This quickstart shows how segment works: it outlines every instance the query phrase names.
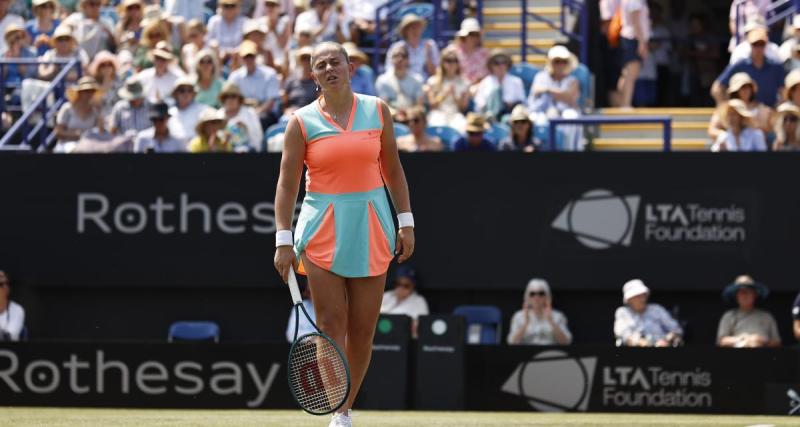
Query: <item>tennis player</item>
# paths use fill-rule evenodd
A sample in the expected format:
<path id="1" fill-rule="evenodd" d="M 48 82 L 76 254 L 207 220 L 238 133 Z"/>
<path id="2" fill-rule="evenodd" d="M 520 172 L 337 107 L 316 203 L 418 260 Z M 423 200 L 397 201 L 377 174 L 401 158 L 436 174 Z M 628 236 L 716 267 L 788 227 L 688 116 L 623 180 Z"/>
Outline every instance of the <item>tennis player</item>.
<path id="1" fill-rule="evenodd" d="M 294 112 L 287 126 L 275 204 L 277 230 L 275 266 L 284 281 L 288 280 L 289 269 L 293 264 L 298 272 L 308 275 L 318 326 L 345 352 L 351 371 L 351 391 L 346 402 L 332 418 L 330 426 L 351 426 L 351 409 L 370 362 L 373 338 L 382 298 L 388 266 L 396 254 L 401 264 L 413 254 L 415 242 L 408 187 L 396 146 L 392 117 L 386 104 L 378 98 L 354 93 L 349 82 L 355 68 L 341 44 L 326 42 L 316 46 L 311 58 L 312 76 L 323 94 L 316 101 Z M 293 237 L 290 229 L 304 163 L 308 169 L 306 175 L 306 193 Z M 388 189 L 398 215 L 399 230 L 396 234 L 384 183 Z"/>

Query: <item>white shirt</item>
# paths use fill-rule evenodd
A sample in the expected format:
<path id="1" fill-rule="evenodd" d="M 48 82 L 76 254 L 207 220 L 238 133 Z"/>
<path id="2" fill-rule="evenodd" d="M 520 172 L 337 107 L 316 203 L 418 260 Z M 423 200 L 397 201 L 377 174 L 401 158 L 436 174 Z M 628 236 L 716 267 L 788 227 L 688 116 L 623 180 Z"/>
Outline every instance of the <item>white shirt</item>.
<path id="1" fill-rule="evenodd" d="M 171 107 L 169 110 L 170 117 L 168 121 L 169 132 L 172 137 L 182 140 L 186 146 L 196 135 L 195 128 L 199 120 L 200 115 L 206 110 L 211 108 L 205 105 L 194 102 L 186 108 L 182 110 L 177 108 L 177 106 Z"/>
<path id="2" fill-rule="evenodd" d="M 238 48 L 242 42 L 243 38 L 243 28 L 247 19 L 242 16 L 238 16 L 232 23 L 228 23 L 219 15 L 215 15 L 210 18 L 207 26 L 208 32 L 206 36 L 206 41 L 216 40 L 222 50 L 233 50 Z"/>
<path id="3" fill-rule="evenodd" d="M 191 19 L 196 19 L 203 22 L 204 16 L 204 2 L 195 0 L 165 0 L 164 5 L 164 11 L 173 16 L 178 16 L 183 17 L 187 22 Z"/>
<path id="4" fill-rule="evenodd" d="M 524 83 L 520 78 L 509 73 L 504 76 L 502 83 L 502 98 L 503 102 L 509 104 L 523 102 L 525 101 L 525 96 Z M 478 88 L 474 97 L 475 106 L 477 111 L 482 111 L 486 105 L 489 97 L 494 90 L 501 84 L 495 75 L 491 74 L 480 80 Z"/>
<path id="5" fill-rule="evenodd" d="M 415 73 L 424 80 L 429 77 L 425 66 L 427 60 L 426 49 L 430 49 L 430 55 L 433 66 L 438 67 L 440 60 L 440 52 L 435 42 L 430 39 L 422 39 L 418 46 L 414 47 L 404 40 L 400 40 L 392 44 L 386 52 L 392 52 L 396 46 L 405 45 L 409 55 L 408 59 L 409 63 L 408 66 L 409 72 Z M 385 63 L 385 69 L 389 70 L 393 68 L 391 61 L 391 57 L 387 55 Z M 426 48 L 427 45 L 431 47 Z"/>
<path id="6" fill-rule="evenodd" d="M 799 41 L 794 37 L 790 37 L 780 46 L 778 51 L 780 60 L 776 61 L 782 63 L 790 59 L 794 56 L 795 49 Z M 769 57 L 769 49 L 767 52 L 767 57 Z M 739 47 L 737 45 L 737 50 Z M 736 53 L 736 50 L 733 51 Z"/>
<path id="7" fill-rule="evenodd" d="M 742 60 L 750 58 L 752 49 L 750 43 L 745 40 L 736 46 L 731 54 L 729 64 L 733 64 Z M 783 46 L 779 47 L 774 43 L 769 42 L 766 47 L 765 54 L 767 58 L 777 63 L 782 63 L 791 56 L 791 49 L 789 52 L 789 57 L 783 58 Z"/>
<path id="8" fill-rule="evenodd" d="M 539 319 L 531 310 L 529 323 L 522 336 L 522 340 L 519 344 L 542 345 L 557 345 L 552 325 L 546 319 Z M 507 339 L 508 344 L 512 344 L 511 340 L 525 324 L 525 314 L 523 310 L 519 310 L 512 316 L 509 333 Z M 567 338 L 569 344 L 572 340 L 572 336 L 567 326 L 567 319 L 560 311 L 553 309 L 552 314 L 553 321 L 560 329 Z"/>
<path id="9" fill-rule="evenodd" d="M 165 153 L 186 152 L 186 144 L 181 140 L 169 135 L 167 139 L 159 141 L 155 139 L 155 129 L 152 127 L 139 132 L 134 139 L 134 153 L 144 153 L 150 150 L 156 153 Z"/>
<path id="10" fill-rule="evenodd" d="M 343 0 L 343 10 L 349 21 L 350 20 L 357 18 L 369 21 L 375 21 L 375 13 L 378 5 L 383 4 L 383 1 L 371 0 Z"/>
<path id="11" fill-rule="evenodd" d="M 304 314 L 300 311 L 299 316 L 299 320 L 297 336 L 300 337 L 306 334 L 317 332 L 313 325 L 308 320 Z M 292 343 L 295 335 L 295 326 L 296 316 L 294 308 L 290 312 L 290 314 L 286 330 L 286 337 L 288 342 Z M 304 299 L 302 302 L 304 308 L 314 322 L 316 322 L 316 318 L 314 308 L 310 299 Z"/>
<path id="12" fill-rule="evenodd" d="M 616 13 L 617 9 L 619 8 L 620 0 L 600 0 L 599 5 L 601 20 L 606 21 L 611 20 Z"/>
<path id="13" fill-rule="evenodd" d="M 7 50 L 7 46 L 4 35 L 6 28 L 14 24 L 24 29 L 25 27 L 25 22 L 22 17 L 15 15 L 11 14 L 7 14 L 4 18 L 0 20 L 0 55 L 4 54 Z"/>
<path id="14" fill-rule="evenodd" d="M 181 75 L 178 71 L 169 68 L 163 76 L 156 76 L 155 67 L 151 67 L 141 71 L 139 74 L 139 78 L 144 90 L 144 93 L 147 100 L 153 103 L 166 100 L 171 97 L 171 94 L 174 88 L 175 83 Z"/>
<path id="15" fill-rule="evenodd" d="M 287 47 L 291 37 L 287 38 L 287 44 L 281 45 L 278 40 L 278 35 L 283 33 L 290 22 L 290 17 L 285 15 L 280 17 L 279 17 L 274 29 L 275 30 L 268 28 L 266 18 L 262 18 L 263 25 L 262 26 L 266 32 L 266 35 L 264 41 L 264 48 L 272 53 L 273 59 L 276 65 L 281 66 L 285 63 Z"/>
<path id="16" fill-rule="evenodd" d="M 723 132 L 717 139 L 712 147 L 712 151 L 716 152 L 721 151 L 721 147 L 724 146 L 726 150 L 734 152 L 738 151 L 742 152 L 753 151 L 767 151 L 767 147 L 764 134 L 761 130 L 749 127 L 743 129 L 739 137 L 739 144 L 737 145 L 733 134 L 728 132 Z"/>
<path id="17" fill-rule="evenodd" d="M 320 19 L 315 9 L 309 9 L 298 15 L 295 21 L 295 33 L 299 33 L 299 29 L 306 28 L 312 28 L 316 31 L 321 25 Z M 339 20 L 337 12 L 333 11 L 328 21 L 327 27 L 322 31 L 316 39 L 315 42 L 327 41 L 336 41 L 336 26 Z M 340 27 L 340 29 L 347 40 L 349 37 L 349 27 L 348 29 L 345 21 Z"/>
<path id="18" fill-rule="evenodd" d="M 415 291 L 401 301 L 398 301 L 396 294 L 394 290 L 384 292 L 380 312 L 382 314 L 401 314 L 409 316 L 415 320 L 421 315 L 425 315 L 429 314 L 429 309 L 425 298 Z"/>
<path id="19" fill-rule="evenodd" d="M 249 142 L 255 151 L 261 151 L 262 147 L 262 140 L 264 137 L 264 133 L 259 119 L 254 109 L 248 106 L 242 105 L 239 110 L 236 116 L 228 119 L 228 126 L 237 122 L 237 121 L 243 124 L 247 129 Z M 218 110 L 224 112 L 224 108 Z"/>
<path id="20" fill-rule="evenodd" d="M 13 301 L 9 301 L 8 309 L 0 313 L 0 330 L 4 331 L 10 334 L 12 341 L 17 341 L 20 339 L 20 335 L 24 327 L 25 315 L 24 309 L 18 304 Z"/>
<path id="21" fill-rule="evenodd" d="M 649 9 L 645 0 L 622 0 L 621 4 L 622 10 L 622 25 L 620 34 L 622 38 L 631 39 L 637 39 L 635 32 L 632 19 L 634 12 L 639 11 L 639 23 L 642 34 L 644 40 L 649 40 L 651 32 L 651 24 L 649 14 Z"/>

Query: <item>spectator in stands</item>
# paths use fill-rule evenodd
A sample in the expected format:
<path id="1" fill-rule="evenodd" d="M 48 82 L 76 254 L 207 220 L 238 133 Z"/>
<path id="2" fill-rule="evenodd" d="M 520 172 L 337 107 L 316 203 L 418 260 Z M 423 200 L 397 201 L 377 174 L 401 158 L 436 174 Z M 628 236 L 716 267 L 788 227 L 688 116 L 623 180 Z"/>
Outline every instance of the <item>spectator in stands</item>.
<path id="1" fill-rule="evenodd" d="M 409 72 L 416 74 L 424 80 L 436 73 L 436 68 L 439 63 L 439 50 L 434 41 L 430 39 L 422 38 L 427 23 L 423 18 L 411 13 L 404 16 L 398 26 L 398 32 L 402 39 L 392 44 L 389 50 L 398 45 L 404 45 L 409 55 Z M 391 58 L 387 56 L 385 65 L 387 70 L 392 67 L 392 63 Z"/>
<path id="2" fill-rule="evenodd" d="M 10 0 L 0 0 L 0 34 L 4 34 L 9 26 L 16 26 L 21 28 L 25 28 L 25 22 L 21 16 L 9 12 L 9 6 Z M 4 54 L 9 46 L 8 45 L 5 39 L 0 40 L 0 55 Z"/>
<path id="3" fill-rule="evenodd" d="M 795 338 L 800 342 L 800 292 L 795 299 L 792 307 L 793 329 L 793 333 Z"/>
<path id="4" fill-rule="evenodd" d="M 418 75 L 409 72 L 408 65 L 408 49 L 403 43 L 393 47 L 388 54 L 391 59 L 393 66 L 377 78 L 375 85 L 378 97 L 386 101 L 397 121 L 404 122 L 406 117 L 406 111 L 413 106 L 422 106 L 423 100 L 422 81 Z"/>
<path id="5" fill-rule="evenodd" d="M 620 45 L 621 59 L 620 66 L 621 72 L 617 86 L 617 93 L 612 100 L 612 105 L 629 109 L 632 105 L 635 83 L 640 73 L 642 62 L 649 55 L 649 42 L 651 34 L 651 25 L 648 5 L 645 0 L 621 0 L 621 18 Z"/>
<path id="6" fill-rule="evenodd" d="M 149 106 L 146 102 L 143 88 L 137 76 L 132 76 L 127 79 L 123 87 L 117 92 L 120 99 L 113 108 L 110 117 L 110 124 L 109 129 L 112 134 L 121 135 L 136 134 L 150 127 L 151 123 Z"/>
<path id="7" fill-rule="evenodd" d="M 510 113 L 514 106 L 525 101 L 524 83 L 520 78 L 509 73 L 512 63 L 511 57 L 503 51 L 497 50 L 492 53 L 488 61 L 488 67 L 491 73 L 483 78 L 479 84 L 473 99 L 476 111 L 498 120 L 504 115 Z"/>
<path id="8" fill-rule="evenodd" d="M 566 47 L 558 45 L 551 48 L 548 53 L 544 72 L 537 73 L 532 83 L 527 102 L 529 111 L 536 116 L 542 116 L 546 119 L 557 118 L 574 118 L 579 116 L 580 108 L 578 104 L 580 89 L 578 80 L 571 74 L 578 65 L 578 59 Z"/>
<path id="9" fill-rule="evenodd" d="M 196 135 L 189 145 L 189 151 L 193 153 L 214 152 L 228 152 L 232 151 L 232 146 L 229 140 L 229 136 L 223 130 L 226 120 L 223 110 L 205 110 L 201 116 L 197 124 L 196 131 Z"/>
<path id="10" fill-rule="evenodd" d="M 309 0 L 310 9 L 303 12 L 298 15 L 295 22 L 295 31 L 298 32 L 300 28 L 304 27 L 312 29 L 312 38 L 315 43 L 326 41 L 335 41 L 341 43 L 349 40 L 349 32 L 344 16 L 338 13 L 334 7 L 334 0 Z"/>
<path id="11" fill-rule="evenodd" d="M 776 321 L 770 313 L 757 307 L 756 303 L 765 300 L 768 294 L 768 289 L 762 284 L 754 281 L 752 277 L 743 275 L 736 278 L 734 282 L 725 288 L 723 292 L 723 299 L 726 303 L 739 305 L 738 307 L 725 312 L 720 321 L 717 336 L 717 344 L 722 347 L 778 347 L 781 343 Z"/>
<path id="12" fill-rule="evenodd" d="M 33 46 L 36 50 L 38 56 L 43 55 L 50 47 L 52 37 L 56 29 L 60 25 L 61 20 L 55 18 L 56 9 L 57 5 L 56 0 L 33 0 L 32 4 L 34 19 L 29 20 L 26 24 L 25 28 L 28 33 L 31 40 L 33 40 Z"/>
<path id="13" fill-rule="evenodd" d="M 196 54 L 193 69 L 194 77 L 196 81 L 196 95 L 195 99 L 198 103 L 215 108 L 220 108 L 219 95 L 224 83 L 220 76 L 221 71 L 219 62 L 216 54 L 212 51 L 208 49 L 204 49 Z"/>
<path id="14" fill-rule="evenodd" d="M 462 75 L 472 87 L 474 85 L 473 93 L 477 89 L 477 85 L 488 73 L 487 62 L 489 58 L 489 52 L 486 48 L 482 46 L 482 31 L 479 22 L 474 18 L 469 17 L 463 20 L 456 35 L 456 42 L 455 46 L 461 68 Z"/>
<path id="15" fill-rule="evenodd" d="M 220 101 L 222 105 L 221 112 L 223 112 L 229 127 L 235 126 L 241 129 L 242 127 L 246 129 L 247 142 L 257 151 L 261 149 L 261 143 L 264 133 L 258 117 L 254 109 L 244 104 L 245 99 L 238 85 L 232 82 L 227 82 L 220 93 Z"/>
<path id="16" fill-rule="evenodd" d="M 407 124 L 410 130 L 409 134 L 397 138 L 397 144 L 398 150 L 407 152 L 430 151 L 444 151 L 444 146 L 439 137 L 428 135 L 426 131 L 427 126 L 425 110 L 420 106 L 414 106 L 407 111 Z"/>
<path id="17" fill-rule="evenodd" d="M 350 41 L 357 43 L 361 43 L 363 35 L 371 35 L 375 33 L 377 26 L 375 20 L 375 15 L 376 9 L 381 3 L 373 0 L 343 0 L 343 13 L 345 14 L 350 34 Z"/>
<path id="18" fill-rule="evenodd" d="M 5 29 L 4 38 L 8 49 L 2 54 L 2 58 L 7 60 L 18 59 L 32 59 L 36 57 L 35 52 L 28 47 L 28 35 L 22 26 L 10 25 Z M 3 67 L 3 73 L 2 77 L 5 87 L 20 87 L 23 79 L 35 77 L 37 70 L 35 66 L 31 66 L 19 64 L 10 64 Z"/>
<path id="19" fill-rule="evenodd" d="M 741 0 L 741 1 L 732 1 L 729 16 L 729 29 L 732 36 L 730 41 L 728 50 L 732 52 L 738 40 L 745 38 L 744 31 L 752 21 L 766 22 L 768 7 L 772 0 Z"/>
<path id="20" fill-rule="evenodd" d="M 66 153 L 71 152 L 75 145 L 84 133 L 97 127 L 101 132 L 104 128 L 103 116 L 99 106 L 98 86 L 94 78 L 90 76 L 84 76 L 78 82 L 67 90 L 68 101 L 61 106 L 56 118 L 55 134 L 58 142 L 55 148 L 54 152 Z"/>
<path id="21" fill-rule="evenodd" d="M 711 149 L 716 152 L 723 151 L 766 151 L 767 147 L 764 133 L 754 125 L 754 119 L 755 115 L 741 99 L 731 99 L 721 111 L 721 120 L 727 130 L 719 135 L 715 141 Z"/>
<path id="22" fill-rule="evenodd" d="M 284 85 L 283 94 L 284 116 L 289 117 L 295 110 L 305 106 L 313 102 L 318 96 L 315 82 L 312 78 L 311 65 L 310 61 L 313 50 L 311 47 L 305 47 L 300 49 L 296 50 L 297 62 L 300 68 L 287 77 Z"/>
<path id="23" fill-rule="evenodd" d="M 147 100 L 152 103 L 156 103 L 167 98 L 172 91 L 176 81 L 183 75 L 178 67 L 174 67 L 171 63 L 174 59 L 171 46 L 165 41 L 161 41 L 156 46 L 149 54 L 154 66 L 141 71 L 139 74 L 140 81 L 144 87 Z"/>
<path id="24" fill-rule="evenodd" d="M 659 347 L 676 346 L 681 344 L 683 332 L 679 324 L 661 305 L 647 302 L 651 291 L 639 278 L 627 282 L 623 287 L 623 305 L 616 310 L 614 328 L 617 346 L 648 347 Z"/>
<path id="25" fill-rule="evenodd" d="M 415 270 L 411 267 L 406 265 L 402 265 L 397 268 L 392 283 L 394 289 L 384 292 L 380 310 L 380 314 L 401 314 L 406 315 L 412 318 L 412 337 L 417 338 L 418 317 L 421 315 L 429 315 L 429 309 L 426 299 L 416 291 L 418 280 Z"/>
<path id="26" fill-rule="evenodd" d="M 483 116 L 476 113 L 468 112 L 466 118 L 466 136 L 459 139 L 454 145 L 454 151 L 496 151 L 496 146 L 484 136 L 485 131 L 489 128 Z"/>
<path id="27" fill-rule="evenodd" d="M 765 105 L 757 100 L 758 86 L 747 73 L 741 72 L 731 77 L 727 91 L 729 99 L 737 99 L 742 100 L 752 114 L 752 119 L 753 127 L 762 130 L 765 134 L 769 134 L 772 130 L 773 116 L 773 109 Z M 727 125 L 723 120 L 728 105 L 724 102 L 714 113 L 709 124 L 708 135 L 715 141 L 726 131 Z"/>
<path id="28" fill-rule="evenodd" d="M 233 57 L 236 53 L 243 40 L 243 29 L 246 19 L 241 13 L 239 0 L 219 0 L 217 13 L 208 20 L 208 32 L 206 36 L 207 41 L 219 47 L 222 61 L 226 62 Z"/>
<path id="29" fill-rule="evenodd" d="M 205 2 L 194 0 L 166 0 L 163 2 L 164 6 L 164 11 L 171 16 L 178 16 L 182 17 L 187 21 L 195 20 L 198 21 L 203 22 L 205 17 Z"/>
<path id="30" fill-rule="evenodd" d="M 134 54 L 133 62 L 136 68 L 140 70 L 152 67 L 154 64 L 151 56 L 151 52 L 156 49 L 159 43 L 167 43 L 172 54 L 172 45 L 169 43 L 170 33 L 169 27 L 165 21 L 156 18 L 154 19 L 145 19 L 142 23 L 143 28 L 140 42 L 136 44 L 136 48 L 133 50 Z"/>
<path id="31" fill-rule="evenodd" d="M 354 71 L 351 76 L 351 85 L 353 92 L 361 94 L 375 96 L 376 94 L 374 72 L 370 66 L 370 62 L 369 57 L 352 42 L 347 42 L 342 45 L 346 52 L 352 64 L 354 64 Z"/>
<path id="32" fill-rule="evenodd" d="M 729 64 L 733 64 L 747 59 L 751 57 L 752 49 L 749 39 L 750 38 L 749 33 L 755 30 L 761 29 L 768 32 L 768 28 L 764 20 L 756 19 L 750 21 L 745 28 L 744 31 L 745 36 L 732 52 L 729 60 Z M 778 45 L 767 40 L 764 52 L 767 59 L 773 62 L 782 64 L 786 61 L 782 57 L 780 49 Z"/>
<path id="33" fill-rule="evenodd" d="M 431 126 L 449 126 L 463 133 L 465 126 L 465 118 L 463 113 L 467 110 L 470 102 L 469 83 L 462 77 L 458 54 L 455 48 L 449 47 L 442 51 L 441 61 L 437 69 L 436 74 L 430 77 L 423 89 L 427 96 L 427 103 L 429 107 L 428 120 Z"/>
<path id="34" fill-rule="evenodd" d="M 800 48 L 800 14 L 796 14 L 792 20 L 792 35 L 783 42 L 779 49 L 780 59 L 782 63 L 790 62 L 787 66 L 788 69 L 794 69 L 798 67 L 797 52 L 798 48 Z"/>
<path id="35" fill-rule="evenodd" d="M 247 41 L 251 41 L 257 50 L 256 57 L 258 65 L 264 65 L 269 67 L 275 69 L 275 63 L 271 51 L 266 49 L 264 45 L 266 36 L 266 30 L 261 22 L 254 20 L 250 20 L 245 23 L 243 30 L 243 44 Z M 231 68 L 238 68 L 240 66 L 238 62 L 236 66 Z M 242 59 L 239 56 L 239 61 Z"/>
<path id="36" fill-rule="evenodd" d="M 313 45 L 313 29 L 304 25 L 300 26 L 296 26 L 293 43 L 290 43 L 294 48 L 288 51 L 286 57 L 286 64 L 287 73 L 297 69 L 296 59 L 296 55 L 295 51 L 300 48 Z"/>
<path id="37" fill-rule="evenodd" d="M 119 5 L 120 17 L 113 32 L 118 46 L 123 45 L 131 38 L 139 41 L 142 29 L 142 23 L 144 16 L 144 8 L 142 0 L 125 0 Z"/>
<path id="38" fill-rule="evenodd" d="M 277 118 L 273 110 L 280 95 L 280 85 L 276 71 L 269 66 L 257 64 L 258 47 L 252 41 L 244 41 L 238 51 L 244 65 L 229 75 L 228 81 L 237 85 L 240 89 L 248 104 L 254 105 L 254 109 L 261 122 L 262 129 L 276 122 Z"/>
<path id="39" fill-rule="evenodd" d="M 101 104 L 101 108 L 104 116 L 109 115 L 113 107 L 119 99 L 117 96 L 117 92 L 122 85 L 118 77 L 119 63 L 115 55 L 107 51 L 100 51 L 94 58 L 88 69 L 89 75 L 94 77 L 99 87 L 99 92 L 102 93 Z"/>
<path id="40" fill-rule="evenodd" d="M 295 328 L 297 328 L 297 337 L 307 334 L 318 332 L 313 325 L 303 314 L 297 313 L 292 306 L 287 324 L 285 335 L 288 342 L 292 343 L 295 336 Z M 298 284 L 301 295 L 303 307 L 313 322 L 316 322 L 316 316 L 314 310 L 310 289 L 304 281 Z"/>
<path id="41" fill-rule="evenodd" d="M 572 341 L 572 335 L 567 326 L 567 318 L 559 311 L 552 308 L 552 296 L 549 285 L 544 279 L 534 278 L 529 281 L 523 296 L 522 309 L 516 311 L 510 320 L 510 328 L 506 343 L 513 345 L 521 344 L 536 345 L 569 345 Z"/>
<path id="42" fill-rule="evenodd" d="M 9 298 L 11 286 L 9 277 L 4 271 L 0 270 L 0 341 L 19 341 L 24 328 L 25 318 L 25 312 L 23 307 Z"/>
<path id="43" fill-rule="evenodd" d="M 766 29 L 758 28 L 748 32 L 748 40 L 752 48 L 750 58 L 734 64 L 728 65 L 712 86 L 711 94 L 718 104 L 726 99 L 725 95 L 730 78 L 736 73 L 744 72 L 751 76 L 759 88 L 756 98 L 766 106 L 774 106 L 778 100 L 778 94 L 784 80 L 785 74 L 783 66 L 767 59 L 765 55 L 765 49 L 768 39 Z"/>
<path id="44" fill-rule="evenodd" d="M 772 148 L 773 151 L 800 151 L 800 126 L 798 126 L 798 119 L 800 119 L 800 108 L 794 104 L 786 102 L 777 107 L 777 116 L 775 122 L 775 140 L 773 141 Z"/>
<path id="45" fill-rule="evenodd" d="M 138 133 L 134 140 L 134 152 L 139 153 L 169 153 L 182 152 L 186 151 L 186 145 L 184 141 L 171 135 L 168 124 L 167 124 L 170 117 L 169 107 L 164 101 L 159 101 L 150 106 L 149 113 L 149 119 L 151 120 L 152 126 Z"/>
<path id="46" fill-rule="evenodd" d="M 793 104 L 800 107 L 800 70 L 793 70 L 787 74 L 784 83 L 784 92 L 783 97 L 785 101 Z"/>
<path id="47" fill-rule="evenodd" d="M 288 70 L 286 62 L 286 55 L 293 28 L 291 16 L 287 14 L 281 15 L 281 6 L 279 0 L 263 0 L 262 3 L 266 8 L 264 18 L 256 21 L 264 25 L 266 33 L 264 47 L 271 55 L 273 59 L 274 67 L 284 75 L 288 75 Z"/>
<path id="48" fill-rule="evenodd" d="M 186 38 L 186 42 L 181 49 L 181 62 L 184 69 L 187 73 L 193 73 L 192 68 L 196 63 L 199 53 L 202 51 L 214 52 L 208 48 L 205 39 L 206 33 L 206 29 L 202 22 L 198 20 L 190 20 L 186 26 L 187 31 Z M 215 59 L 219 57 L 214 53 Z"/>
<path id="49" fill-rule="evenodd" d="M 77 57 L 82 67 L 88 67 L 90 59 L 87 53 L 82 49 L 79 46 L 69 27 L 62 25 L 56 29 L 51 40 L 51 44 L 52 48 L 39 58 L 43 61 L 65 60 Z M 58 73 L 61 69 L 59 65 L 42 63 L 38 68 L 39 78 L 43 80 L 52 80 Z M 77 71 L 73 70 L 67 76 L 67 82 L 73 82 L 77 81 L 79 75 Z"/>
<path id="50" fill-rule="evenodd" d="M 73 29 L 73 33 L 78 41 L 81 48 L 87 52 L 91 58 L 102 50 L 116 51 L 115 40 L 113 34 L 113 30 L 106 20 L 101 19 L 100 12 L 102 3 L 101 0 L 80 0 L 78 4 L 79 12 L 75 12 L 64 20 L 64 24 L 68 25 Z"/>
<path id="51" fill-rule="evenodd" d="M 174 106 L 169 109 L 170 117 L 167 123 L 171 136 L 180 140 L 186 145 L 195 137 L 195 128 L 202 112 L 210 108 L 206 105 L 195 102 L 195 78 L 188 76 L 183 76 L 177 80 L 172 91 L 172 96 L 174 99 Z"/>
<path id="52" fill-rule="evenodd" d="M 524 105 L 518 104 L 512 111 L 510 117 L 511 132 L 509 138 L 500 141 L 499 150 L 506 151 L 534 152 L 536 148 L 534 140 L 534 127 L 530 117 L 530 113 Z"/>

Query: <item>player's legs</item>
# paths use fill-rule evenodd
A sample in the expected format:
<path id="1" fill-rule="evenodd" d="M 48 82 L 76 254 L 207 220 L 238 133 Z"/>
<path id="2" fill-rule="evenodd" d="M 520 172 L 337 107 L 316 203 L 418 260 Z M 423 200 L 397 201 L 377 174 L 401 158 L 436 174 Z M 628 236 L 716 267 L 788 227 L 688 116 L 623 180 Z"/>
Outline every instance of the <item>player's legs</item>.
<path id="1" fill-rule="evenodd" d="M 347 298 L 344 278 L 321 268 L 311 262 L 302 254 L 303 265 L 308 276 L 308 282 L 312 297 L 317 326 L 327 335 L 335 341 L 338 347 L 342 349 L 346 348 L 345 338 L 347 331 Z"/>
<path id="2" fill-rule="evenodd" d="M 347 327 L 347 341 L 346 352 L 351 374 L 351 389 L 347 402 L 343 405 L 342 410 L 350 409 L 357 396 L 371 359 L 372 345 L 386 280 L 386 273 L 378 276 L 363 278 L 348 279 L 346 283 L 349 301 Z"/>

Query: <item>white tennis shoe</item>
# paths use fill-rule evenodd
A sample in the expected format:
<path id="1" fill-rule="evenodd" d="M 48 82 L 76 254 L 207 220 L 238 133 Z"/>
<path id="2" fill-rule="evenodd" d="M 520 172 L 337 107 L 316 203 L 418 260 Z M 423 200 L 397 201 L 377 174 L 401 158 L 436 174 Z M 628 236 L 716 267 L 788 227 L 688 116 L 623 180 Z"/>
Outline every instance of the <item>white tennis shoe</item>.
<path id="1" fill-rule="evenodd" d="M 328 427 L 352 427 L 351 410 L 348 409 L 346 413 L 338 412 L 334 414 Z"/>

